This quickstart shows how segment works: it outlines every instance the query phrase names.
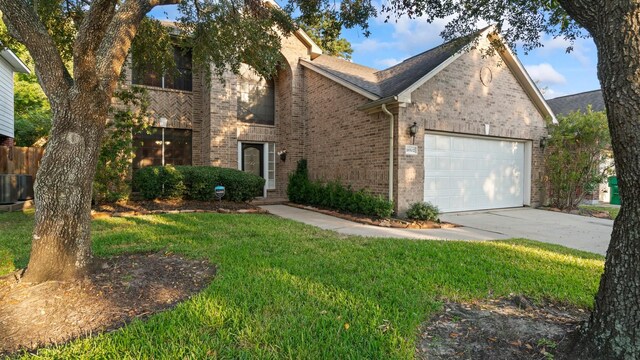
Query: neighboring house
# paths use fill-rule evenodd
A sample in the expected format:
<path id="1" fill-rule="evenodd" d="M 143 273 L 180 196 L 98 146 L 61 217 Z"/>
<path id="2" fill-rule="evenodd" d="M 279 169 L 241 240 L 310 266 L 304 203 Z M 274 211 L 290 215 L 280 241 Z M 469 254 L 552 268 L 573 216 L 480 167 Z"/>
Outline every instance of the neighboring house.
<path id="1" fill-rule="evenodd" d="M 590 105 L 593 111 L 606 111 L 602 92 L 599 88 L 598 90 L 594 90 L 580 93 L 557 97 L 552 99 L 547 100 L 549 107 L 553 110 L 556 115 L 567 115 L 572 112 L 579 111 L 585 114 L 589 105 Z"/>
<path id="2" fill-rule="evenodd" d="M 246 66 L 239 76 L 228 73 L 223 84 L 215 80 L 207 87 L 197 71 L 192 72 L 188 53 L 175 52 L 183 71 L 167 80 L 151 74 L 127 74 L 130 82 L 147 86 L 150 93 L 152 117 L 158 125 L 160 117 L 169 120 L 165 134 L 165 159 L 167 163 L 231 167 L 254 173 L 266 179 L 265 197 L 285 198 L 288 177 L 300 159 L 307 158 L 310 177 L 324 181 L 338 180 L 357 189 L 363 188 L 392 199 L 401 215 L 413 202 L 426 200 L 438 205 L 442 212 L 539 205 L 543 196 L 540 139 L 547 135 L 546 120 L 556 118 L 516 57 L 505 48 L 496 49 L 495 56 L 487 56 L 479 50 L 466 50 L 478 38 L 477 48 L 488 47 L 495 36 L 486 29 L 472 36 L 447 43 L 406 60 L 398 65 L 380 71 L 322 54 L 317 45 L 301 30 L 282 40 L 282 66 L 273 80 L 260 79 Z M 134 161 L 134 167 L 161 164 L 160 134 L 139 136 L 144 142 Z"/>
<path id="3" fill-rule="evenodd" d="M 13 76 L 14 72 L 29 73 L 29 69 L 25 65 L 14 53 L 7 49 L 2 49 L 2 44 L 0 44 L 0 73 L 0 146 L 13 146 L 14 142 L 14 83 Z"/>
<path id="4" fill-rule="evenodd" d="M 572 112 L 579 111 L 585 114 L 589 106 L 591 106 L 592 111 L 606 111 L 605 103 L 603 98 L 602 91 L 600 89 L 558 97 L 546 101 L 556 115 L 567 115 Z M 597 204 L 600 202 L 610 202 L 610 194 L 607 179 L 600 184 L 598 190 L 586 195 L 584 202 L 592 204 Z M 600 165 L 601 171 L 614 167 L 613 159 L 609 159 Z"/>

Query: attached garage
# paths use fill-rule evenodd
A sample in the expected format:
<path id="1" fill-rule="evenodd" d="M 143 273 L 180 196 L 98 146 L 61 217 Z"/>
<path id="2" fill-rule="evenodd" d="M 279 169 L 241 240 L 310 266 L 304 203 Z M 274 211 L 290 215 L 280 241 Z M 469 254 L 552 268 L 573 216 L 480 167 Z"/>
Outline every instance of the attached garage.
<path id="1" fill-rule="evenodd" d="M 477 136 L 471 137 L 449 134 L 427 133 L 425 137 L 425 165 L 424 200 L 437 205 L 442 212 L 480 210 L 497 208 L 520 207 L 529 203 L 530 171 L 530 142 Z"/>

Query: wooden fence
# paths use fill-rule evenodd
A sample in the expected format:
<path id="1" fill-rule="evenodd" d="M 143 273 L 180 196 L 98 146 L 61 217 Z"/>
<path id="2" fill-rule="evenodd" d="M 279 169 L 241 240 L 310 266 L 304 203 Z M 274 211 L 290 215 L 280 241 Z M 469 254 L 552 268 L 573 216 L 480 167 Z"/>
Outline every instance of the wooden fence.
<path id="1" fill-rule="evenodd" d="M 26 147 L 8 147 L 0 146 L 0 174 L 27 174 L 32 176 L 34 180 L 39 167 L 40 162 L 44 153 L 44 148 Z"/>

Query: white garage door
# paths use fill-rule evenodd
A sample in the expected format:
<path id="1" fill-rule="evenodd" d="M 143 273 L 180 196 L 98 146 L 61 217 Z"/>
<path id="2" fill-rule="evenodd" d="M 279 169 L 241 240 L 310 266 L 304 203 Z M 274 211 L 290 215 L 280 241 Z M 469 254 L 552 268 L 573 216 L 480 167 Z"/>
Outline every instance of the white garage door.
<path id="1" fill-rule="evenodd" d="M 524 206 L 525 143 L 518 141 L 463 137 L 428 133 L 425 137 L 425 170 L 424 199 L 438 206 L 442 212 L 462 211 Z"/>

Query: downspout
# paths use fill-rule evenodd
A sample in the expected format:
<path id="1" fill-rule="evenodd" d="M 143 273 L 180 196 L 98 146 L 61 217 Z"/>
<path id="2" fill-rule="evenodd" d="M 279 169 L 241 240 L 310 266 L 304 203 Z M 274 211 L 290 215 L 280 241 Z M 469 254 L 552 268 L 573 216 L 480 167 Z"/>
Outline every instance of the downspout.
<path id="1" fill-rule="evenodd" d="M 388 189 L 389 197 L 389 201 L 393 202 L 393 191 L 394 181 L 393 183 L 394 178 L 393 174 L 394 166 L 394 153 L 393 149 L 394 143 L 394 117 L 392 113 L 387 109 L 386 104 L 382 103 L 381 106 L 382 111 L 389 116 L 390 123 L 389 140 L 389 191 Z"/>

